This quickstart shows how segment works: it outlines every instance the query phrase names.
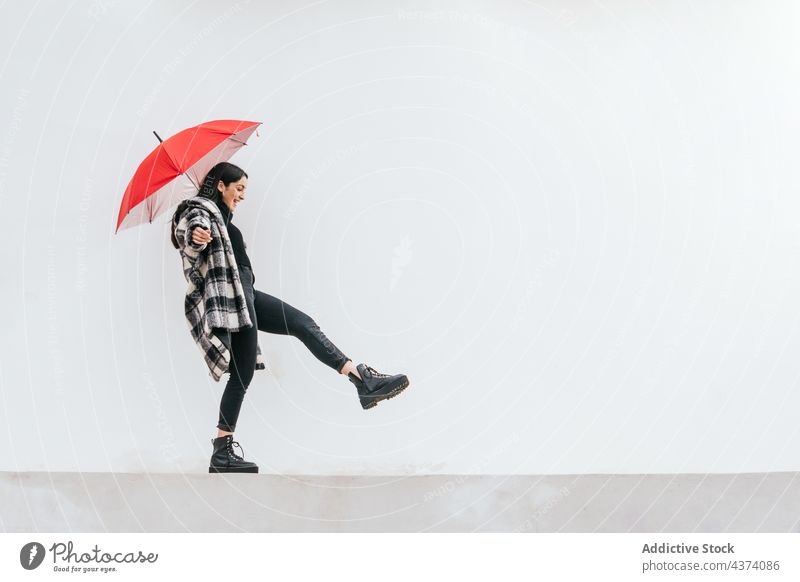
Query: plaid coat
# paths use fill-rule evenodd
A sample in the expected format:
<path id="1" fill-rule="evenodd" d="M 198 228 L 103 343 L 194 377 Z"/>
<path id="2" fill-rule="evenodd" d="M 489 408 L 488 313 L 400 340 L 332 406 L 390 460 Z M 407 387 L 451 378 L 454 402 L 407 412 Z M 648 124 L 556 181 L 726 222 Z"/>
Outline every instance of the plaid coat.
<path id="1" fill-rule="evenodd" d="M 214 201 L 198 195 L 183 201 L 175 213 L 172 227 L 179 246 L 185 278 L 189 284 L 184 301 L 185 315 L 192 337 L 203 355 L 211 377 L 218 382 L 223 373 L 227 372 L 230 362 L 230 348 L 228 334 L 253 325 L 248 309 L 244 292 L 230 239 L 222 216 Z M 193 229 L 197 226 L 211 230 L 212 241 L 201 245 L 194 244 L 191 234 Z M 258 343 L 255 370 L 266 369 Z"/>

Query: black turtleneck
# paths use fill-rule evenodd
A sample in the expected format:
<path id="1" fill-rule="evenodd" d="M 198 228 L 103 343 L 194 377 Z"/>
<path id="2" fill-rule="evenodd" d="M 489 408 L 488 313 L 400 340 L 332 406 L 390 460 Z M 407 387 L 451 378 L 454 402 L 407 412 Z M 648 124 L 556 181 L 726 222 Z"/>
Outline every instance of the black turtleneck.
<path id="1" fill-rule="evenodd" d="M 218 199 L 217 203 L 226 225 L 232 245 L 236 261 L 238 266 L 246 265 L 253 269 L 246 251 L 244 240 L 241 232 L 232 222 L 233 213 L 231 211 L 222 199 Z"/>

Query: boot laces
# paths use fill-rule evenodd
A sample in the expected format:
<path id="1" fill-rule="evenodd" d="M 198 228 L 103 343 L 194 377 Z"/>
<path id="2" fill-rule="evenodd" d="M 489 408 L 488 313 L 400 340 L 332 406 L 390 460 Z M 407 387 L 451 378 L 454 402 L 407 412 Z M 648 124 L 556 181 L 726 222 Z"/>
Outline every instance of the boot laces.
<path id="1" fill-rule="evenodd" d="M 387 378 L 390 377 L 388 374 L 384 374 L 379 372 L 370 366 L 369 365 L 365 365 L 366 369 L 370 371 L 371 374 L 375 377 Z"/>
<path id="2" fill-rule="evenodd" d="M 229 441 L 228 446 L 228 455 L 240 461 L 244 460 L 243 456 L 238 455 L 233 449 L 233 446 L 236 446 L 240 448 L 243 455 L 243 449 L 238 441 Z"/>

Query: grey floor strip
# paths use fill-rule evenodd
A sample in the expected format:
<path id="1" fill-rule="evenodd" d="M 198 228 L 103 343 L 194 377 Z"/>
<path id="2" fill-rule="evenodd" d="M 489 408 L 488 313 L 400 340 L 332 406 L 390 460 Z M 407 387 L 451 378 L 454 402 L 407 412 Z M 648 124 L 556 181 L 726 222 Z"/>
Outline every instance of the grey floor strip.
<path id="1" fill-rule="evenodd" d="M 0 523 L 6 532 L 419 532 L 800 532 L 800 473 L 605 475 L 514 475 L 343 476 L 225 475 L 146 473 L 26 473 L 0 472 Z"/>

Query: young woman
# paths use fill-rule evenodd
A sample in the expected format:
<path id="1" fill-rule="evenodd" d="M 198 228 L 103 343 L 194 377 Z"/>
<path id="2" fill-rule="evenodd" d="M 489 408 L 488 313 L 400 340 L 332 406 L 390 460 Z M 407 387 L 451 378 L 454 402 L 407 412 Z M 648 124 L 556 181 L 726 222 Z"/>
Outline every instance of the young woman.
<path id="1" fill-rule="evenodd" d="M 409 380 L 404 374 L 386 375 L 363 363 L 356 365 L 329 340 L 310 316 L 282 300 L 254 288 L 255 277 L 242 234 L 232 221 L 234 213 L 246 198 L 248 175 L 239 167 L 224 161 L 213 167 L 205 178 L 197 195 L 180 203 L 173 216 L 172 243 L 182 256 L 185 275 L 190 284 L 186 299 L 186 314 L 193 337 L 202 350 L 213 377 L 218 381 L 223 371 L 230 374 L 221 398 L 217 427 L 217 437 L 212 439 L 213 451 L 208 472 L 258 472 L 258 466 L 234 452 L 233 445 L 240 446 L 233 436 L 242 402 L 256 369 L 264 369 L 257 338 L 257 331 L 293 336 L 299 339 L 318 360 L 346 377 L 355 385 L 363 408 L 368 410 L 384 399 L 393 397 L 408 386 Z M 211 334 L 203 333 L 209 321 L 219 324 Z"/>

